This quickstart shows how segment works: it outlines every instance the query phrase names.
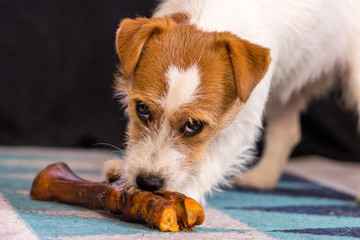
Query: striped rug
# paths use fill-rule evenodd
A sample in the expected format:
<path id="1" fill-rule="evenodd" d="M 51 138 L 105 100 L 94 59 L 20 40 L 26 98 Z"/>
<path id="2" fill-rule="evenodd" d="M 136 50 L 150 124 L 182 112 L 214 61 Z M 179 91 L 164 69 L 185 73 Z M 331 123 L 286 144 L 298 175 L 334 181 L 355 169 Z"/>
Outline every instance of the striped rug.
<path id="1" fill-rule="evenodd" d="M 345 164 L 314 157 L 299 159 L 291 162 L 276 189 L 272 191 L 263 191 L 243 189 L 229 189 L 208 198 L 209 206 L 205 208 L 206 216 L 204 224 L 197 227 L 195 232 L 187 233 L 163 233 L 144 225 L 128 223 L 120 221 L 115 217 L 104 212 L 53 202 L 45 202 L 33 201 L 29 198 L 29 191 L 33 179 L 38 172 L 49 164 L 56 162 L 66 162 L 75 173 L 86 179 L 97 181 L 103 181 L 101 173 L 103 162 L 112 157 L 112 153 L 101 150 L 85 150 L 13 147 L 0 147 L 0 239 L 65 239 L 69 240 L 82 239 L 185 239 L 189 240 L 214 239 L 336 239 L 344 240 L 360 238 L 360 204 L 355 203 L 352 195 L 356 194 L 356 189 L 360 184 L 360 164 Z"/>

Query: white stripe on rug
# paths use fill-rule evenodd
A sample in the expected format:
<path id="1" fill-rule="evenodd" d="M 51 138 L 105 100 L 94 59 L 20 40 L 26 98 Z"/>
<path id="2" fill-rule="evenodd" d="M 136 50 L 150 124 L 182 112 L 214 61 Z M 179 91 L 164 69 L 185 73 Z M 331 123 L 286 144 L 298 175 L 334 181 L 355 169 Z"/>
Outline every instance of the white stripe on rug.
<path id="1" fill-rule="evenodd" d="M 0 194 L 0 239 L 15 240 L 37 240 L 38 238 L 24 222 L 20 219 L 18 215 L 14 210 L 12 206 L 6 201 L 1 193 Z"/>
<path id="2" fill-rule="evenodd" d="M 0 173 L 0 179 L 15 179 L 20 180 L 18 179 L 25 180 L 34 180 L 34 179 L 36 176 L 36 174 L 32 173 Z M 104 176 L 102 176 L 98 174 L 77 174 L 78 176 L 87 180 L 98 182 L 100 182 L 104 181 Z"/>
<path id="3" fill-rule="evenodd" d="M 297 176 L 330 188 L 346 193 L 355 197 L 360 187 L 360 163 L 343 162 L 327 159 L 321 157 L 315 156 L 311 157 L 301 157 L 291 160 L 284 170 L 288 173 Z"/>
<path id="4" fill-rule="evenodd" d="M 204 223 L 196 228 L 202 228 L 204 231 L 207 227 L 210 232 L 198 232 L 186 233 L 182 232 L 176 233 L 155 233 L 157 232 L 146 234 L 143 233 L 139 234 L 125 234 L 105 235 L 83 236 L 76 236 L 72 237 L 62 236 L 58 236 L 58 239 L 67 240 L 79 240 L 83 239 L 92 240 L 114 240 L 121 239 L 132 240 L 141 239 L 156 240 L 160 239 L 173 240 L 196 240 L 221 239 L 232 240 L 251 239 L 268 240 L 273 239 L 265 234 L 257 231 L 246 224 L 234 219 L 218 210 L 213 208 L 208 207 L 205 211 L 206 213 L 206 217 Z M 221 232 L 221 229 L 226 230 Z M 215 230 L 213 232 L 209 229 Z"/>
<path id="5" fill-rule="evenodd" d="M 17 156 L 21 156 L 26 158 L 30 156 L 38 156 L 42 158 L 50 157 L 53 158 L 60 158 L 66 160 L 64 161 L 70 160 L 77 161 L 75 160 L 93 159 L 91 160 L 105 161 L 112 158 L 117 155 L 117 151 L 97 149 L 85 149 L 65 148 L 49 147 L 45 148 L 41 147 L 17 147 L 9 146 L 5 147 L 0 145 L 0 155 L 4 155 L 8 154 Z"/>
<path id="6" fill-rule="evenodd" d="M 274 238 L 267 237 L 260 234 L 259 236 L 256 232 L 248 231 L 250 232 L 228 232 L 198 233 L 195 232 L 191 233 L 172 233 L 150 234 L 134 234 L 122 235 L 118 234 L 114 235 L 102 235 L 90 236 L 68 237 L 62 237 L 60 236 L 56 239 L 63 240 L 84 240 L 82 239 L 91 240 L 120 240 L 118 239 L 125 240 L 157 240 L 161 239 L 172 240 L 217 240 L 221 239 L 232 240 L 266 240 Z"/>

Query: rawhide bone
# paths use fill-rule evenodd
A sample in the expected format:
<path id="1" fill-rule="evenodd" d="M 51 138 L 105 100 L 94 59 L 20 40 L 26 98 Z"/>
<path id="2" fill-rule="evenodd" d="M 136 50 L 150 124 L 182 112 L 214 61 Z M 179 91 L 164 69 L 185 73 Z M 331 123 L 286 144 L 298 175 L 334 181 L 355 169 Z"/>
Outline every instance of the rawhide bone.
<path id="1" fill-rule="evenodd" d="M 177 192 L 169 192 L 165 191 L 153 192 L 142 191 L 133 187 L 130 188 L 120 181 L 112 183 L 98 182 L 92 182 L 81 178 L 74 174 L 65 163 L 56 163 L 48 166 L 39 173 L 34 180 L 31 190 L 30 195 L 33 200 L 50 201 L 55 201 L 84 206 L 89 208 L 106 210 L 112 213 L 119 215 L 122 220 L 144 223 L 157 227 L 162 231 L 169 231 L 173 232 L 182 231 L 190 231 L 194 229 L 194 225 L 199 225 L 203 223 L 205 215 L 203 209 L 195 200 Z"/>

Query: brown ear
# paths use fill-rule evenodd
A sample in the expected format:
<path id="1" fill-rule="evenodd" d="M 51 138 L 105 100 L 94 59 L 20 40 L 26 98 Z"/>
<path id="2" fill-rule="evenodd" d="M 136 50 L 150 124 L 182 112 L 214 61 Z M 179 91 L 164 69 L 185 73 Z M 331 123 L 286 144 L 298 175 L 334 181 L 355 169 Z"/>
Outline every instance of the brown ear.
<path id="1" fill-rule="evenodd" d="M 226 47 L 231 60 L 234 73 L 235 77 L 235 82 L 239 98 L 243 102 L 247 101 L 251 93 L 256 86 L 261 80 L 264 76 L 267 70 L 271 60 L 270 53 L 269 49 L 260 46 L 249 42 L 238 37 L 234 35 L 229 32 L 223 32 L 218 35 L 217 42 L 221 47 Z"/>
<path id="2" fill-rule="evenodd" d="M 167 31 L 172 28 L 175 23 L 170 17 L 166 17 L 164 18 L 156 18 L 150 19 L 146 18 L 126 19 L 122 20 L 116 34 L 116 42 L 115 42 L 117 53 L 121 62 L 122 66 L 123 79 L 130 79 L 134 71 L 145 43 L 153 34 L 163 33 L 161 32 Z"/>

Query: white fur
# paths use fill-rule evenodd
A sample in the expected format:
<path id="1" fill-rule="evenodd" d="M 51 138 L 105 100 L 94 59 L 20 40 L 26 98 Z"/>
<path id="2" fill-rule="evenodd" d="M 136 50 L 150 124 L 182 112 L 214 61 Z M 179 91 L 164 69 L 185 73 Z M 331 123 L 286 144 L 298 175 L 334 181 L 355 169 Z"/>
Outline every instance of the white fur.
<path id="1" fill-rule="evenodd" d="M 186 69 L 179 69 L 178 67 L 171 65 L 168 69 L 166 75 L 167 80 L 168 84 L 168 89 L 167 94 L 164 101 L 164 107 L 166 114 L 171 115 L 183 105 L 192 102 L 196 96 L 197 89 L 200 83 L 200 74 L 198 69 L 196 65 L 194 65 Z"/>

